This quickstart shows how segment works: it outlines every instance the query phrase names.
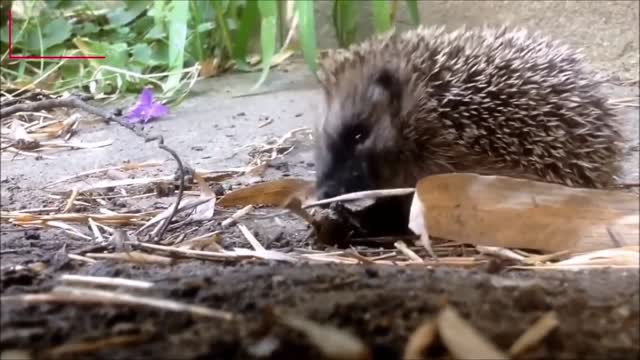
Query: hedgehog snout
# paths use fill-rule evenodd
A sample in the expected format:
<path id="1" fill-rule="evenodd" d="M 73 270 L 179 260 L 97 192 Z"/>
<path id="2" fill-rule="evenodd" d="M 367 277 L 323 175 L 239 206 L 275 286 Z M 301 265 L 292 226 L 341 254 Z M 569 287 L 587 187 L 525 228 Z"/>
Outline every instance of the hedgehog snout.
<path id="1" fill-rule="evenodd" d="M 370 187 L 370 180 L 367 176 L 366 163 L 359 159 L 342 161 L 335 161 L 322 171 L 318 172 L 316 180 L 316 195 L 319 200 L 338 196 L 347 193 L 365 190 Z"/>

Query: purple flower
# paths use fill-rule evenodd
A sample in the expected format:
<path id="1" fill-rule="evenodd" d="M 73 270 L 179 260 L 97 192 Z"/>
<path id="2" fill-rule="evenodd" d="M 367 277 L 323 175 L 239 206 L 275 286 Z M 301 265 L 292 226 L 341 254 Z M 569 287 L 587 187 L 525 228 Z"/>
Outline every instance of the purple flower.
<path id="1" fill-rule="evenodd" d="M 164 116 L 168 111 L 166 107 L 160 103 L 153 101 L 153 95 L 151 89 L 147 87 L 145 87 L 142 92 L 136 105 L 132 108 L 130 110 L 128 114 L 128 123 L 136 123 L 141 122 L 146 123 L 152 119 Z"/>

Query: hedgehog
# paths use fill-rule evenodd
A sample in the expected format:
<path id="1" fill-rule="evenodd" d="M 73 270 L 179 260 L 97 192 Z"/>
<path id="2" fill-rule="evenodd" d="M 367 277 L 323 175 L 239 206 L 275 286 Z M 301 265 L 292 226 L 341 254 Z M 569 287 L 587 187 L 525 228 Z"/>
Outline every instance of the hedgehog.
<path id="1" fill-rule="evenodd" d="M 443 173 L 468 172 L 484 175 L 500 175 L 588 188 L 606 188 L 614 185 L 620 169 L 624 140 L 615 112 L 602 92 L 606 79 L 587 64 L 581 52 L 542 34 L 504 25 L 500 27 L 459 28 L 450 32 L 439 26 L 421 27 L 400 33 L 393 30 L 345 49 L 328 50 L 319 61 L 318 78 L 324 93 L 325 115 L 314 126 L 317 197 L 321 199 L 357 191 L 415 186 L 422 177 Z"/>

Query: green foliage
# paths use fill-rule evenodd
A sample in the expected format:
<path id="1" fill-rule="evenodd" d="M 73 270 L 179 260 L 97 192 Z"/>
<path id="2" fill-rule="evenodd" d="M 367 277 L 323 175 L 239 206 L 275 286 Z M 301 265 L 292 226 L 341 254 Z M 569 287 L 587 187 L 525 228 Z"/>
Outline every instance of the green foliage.
<path id="1" fill-rule="evenodd" d="M 389 0 L 375 0 L 371 3 L 374 21 L 374 25 L 376 32 L 380 33 L 385 32 L 391 29 L 392 23 L 391 15 L 392 16 Z"/>
<path id="2" fill-rule="evenodd" d="M 160 91 L 159 99 L 178 101 L 183 98 L 199 75 L 198 70 L 206 64 L 218 64 L 207 70 L 207 76 L 231 67 L 245 71 L 261 70 L 253 89 L 263 84 L 275 59 L 278 48 L 288 29 L 291 16 L 285 17 L 284 10 L 291 1 L 297 17 L 296 33 L 299 47 L 310 70 L 316 71 L 317 42 L 315 10 L 313 0 L 124 0 L 117 2 L 115 6 L 96 1 L 66 0 L 24 0 L 18 13 L 13 5 L 13 55 L 106 55 L 105 60 L 50 60 L 16 61 L 8 59 L 8 31 L 5 23 L 0 29 L 2 83 L 19 86 L 34 85 L 54 91 L 82 88 L 98 95 L 106 96 L 127 92 L 139 92 L 144 86 L 153 85 Z M 364 6 L 370 6 L 375 32 L 387 31 L 393 28 L 398 0 L 332 0 L 332 19 L 336 37 L 340 46 L 345 47 L 354 42 L 358 36 L 358 21 L 364 12 Z M 406 8 L 413 24 L 420 23 L 417 0 L 405 0 Z M 260 54 L 261 62 L 259 66 L 249 60 L 256 50 Z M 2 8 L 7 9 L 12 3 L 3 0 Z"/>
<path id="3" fill-rule="evenodd" d="M 313 10 L 313 0 L 300 0 L 296 3 L 299 13 L 299 17 L 298 31 L 300 35 L 300 43 L 301 41 L 303 55 L 306 63 L 313 72 L 315 72 L 317 68 L 315 59 L 316 57 L 316 45 L 315 22 Z"/>
<path id="4" fill-rule="evenodd" d="M 266 79 L 275 51 L 276 44 L 278 11 L 277 8 L 277 0 L 260 0 L 258 3 L 258 8 L 261 16 L 260 39 L 262 54 L 262 73 L 259 80 L 254 87 L 254 89 L 260 86 Z"/>
<path id="5" fill-rule="evenodd" d="M 335 30 L 338 42 L 341 47 L 346 47 L 354 41 L 357 33 L 358 5 L 359 5 L 357 1 L 347 0 L 334 0 L 333 13 L 332 13 Z"/>

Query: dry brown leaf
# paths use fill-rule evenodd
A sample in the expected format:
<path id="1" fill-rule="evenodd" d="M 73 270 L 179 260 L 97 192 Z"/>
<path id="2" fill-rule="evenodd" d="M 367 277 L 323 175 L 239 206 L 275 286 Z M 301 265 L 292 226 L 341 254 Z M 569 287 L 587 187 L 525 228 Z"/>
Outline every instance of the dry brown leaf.
<path id="1" fill-rule="evenodd" d="M 202 176 L 201 176 L 196 172 L 194 172 L 193 177 L 197 182 L 199 186 L 200 192 L 200 199 L 207 199 L 207 202 L 198 206 L 194 210 L 194 212 L 190 215 L 189 219 L 196 221 L 204 220 L 208 220 L 212 218 L 214 214 L 216 202 L 216 196 L 214 192 L 210 189 L 207 183 Z"/>
<path id="2" fill-rule="evenodd" d="M 221 242 L 222 238 L 219 232 L 210 232 L 184 241 L 177 245 L 178 248 L 190 249 L 195 250 L 204 250 L 221 251 L 224 249 L 218 244 Z"/>
<path id="3" fill-rule="evenodd" d="M 513 357 L 516 357 L 538 343 L 554 329 L 559 323 L 555 312 L 551 311 L 545 314 L 539 319 L 513 343 L 508 353 Z"/>
<path id="4" fill-rule="evenodd" d="M 423 179 L 417 185 L 410 222 L 410 228 L 427 240 L 429 235 L 459 242 L 477 245 L 533 249 L 547 252 L 572 251 L 587 251 L 629 245 L 638 245 L 640 216 L 638 196 L 625 192 L 574 188 L 548 183 L 497 176 L 483 176 L 474 174 L 460 173 L 430 176 Z M 613 239 L 608 228 L 613 229 L 620 239 Z"/>
<path id="5" fill-rule="evenodd" d="M 613 268 L 640 268 L 640 246 L 624 246 L 626 247 L 599 250 L 583 253 L 555 263 L 532 266 L 512 266 L 511 268 L 531 269 L 540 270 L 579 270 L 583 269 L 608 267 Z"/>
<path id="6" fill-rule="evenodd" d="M 466 321 L 462 318 L 454 308 L 448 306 L 440 312 L 437 318 L 438 332 L 440 338 L 451 354 L 457 359 L 508 359 L 508 356 L 491 343 Z"/>
<path id="7" fill-rule="evenodd" d="M 200 74 L 201 78 L 208 78 L 217 75 L 221 72 L 220 63 L 220 58 L 209 58 L 200 63 Z"/>
<path id="8" fill-rule="evenodd" d="M 283 324 L 306 335 L 308 339 L 323 355 L 326 359 L 355 360 L 362 360 L 371 358 L 369 351 L 364 343 L 350 333 L 332 326 L 319 324 L 307 319 L 289 314 L 279 314 L 275 317 Z"/>
<path id="9" fill-rule="evenodd" d="M 303 193 L 314 184 L 310 181 L 301 179 L 287 178 L 257 184 L 229 192 L 218 200 L 218 205 L 222 207 L 229 207 L 253 205 L 258 205 L 275 206 L 280 207 L 286 205 L 290 198 L 294 197 L 301 193 Z"/>
<path id="10" fill-rule="evenodd" d="M 437 325 L 433 318 L 422 323 L 411 335 L 405 347 L 404 351 L 403 360 L 409 360 L 424 359 L 428 349 L 434 342 L 437 338 Z"/>

